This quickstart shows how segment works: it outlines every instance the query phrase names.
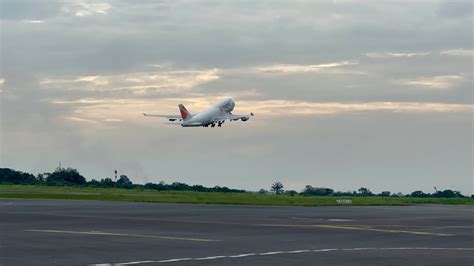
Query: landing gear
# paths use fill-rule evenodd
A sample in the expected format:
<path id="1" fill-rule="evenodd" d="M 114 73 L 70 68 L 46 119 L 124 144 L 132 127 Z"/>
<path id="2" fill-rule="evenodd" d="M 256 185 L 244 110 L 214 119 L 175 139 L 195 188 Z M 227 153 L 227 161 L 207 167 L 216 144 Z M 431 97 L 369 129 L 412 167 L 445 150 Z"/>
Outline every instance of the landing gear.
<path id="1" fill-rule="evenodd" d="M 206 125 L 203 125 L 203 127 L 209 127 L 209 126 L 213 128 L 214 127 L 217 125 L 218 127 L 222 127 L 222 124 L 225 122 L 221 121 L 216 122 L 218 123 L 214 122 Z"/>

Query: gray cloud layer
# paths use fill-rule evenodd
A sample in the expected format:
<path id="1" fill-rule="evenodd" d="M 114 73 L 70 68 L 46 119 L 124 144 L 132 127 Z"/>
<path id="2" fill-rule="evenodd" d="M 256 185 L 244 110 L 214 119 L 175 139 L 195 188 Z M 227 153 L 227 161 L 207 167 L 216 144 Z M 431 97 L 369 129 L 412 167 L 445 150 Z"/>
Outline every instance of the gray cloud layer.
<path id="1" fill-rule="evenodd" d="M 1 0 L 1 61 L 0 88 L 2 117 L 0 165 L 36 172 L 48 171 L 60 161 L 75 167 L 88 176 L 98 178 L 108 176 L 116 168 L 132 177 L 135 182 L 178 180 L 209 185 L 225 185 L 257 190 L 280 178 L 289 188 L 300 189 L 305 185 L 328 186 L 343 190 L 367 186 L 377 191 L 388 189 L 407 192 L 415 188 L 431 190 L 433 186 L 459 189 L 466 193 L 473 192 L 472 143 L 473 4 L 469 1 L 451 2 L 421 2 L 283 1 L 236 2 L 152 1 L 19 1 Z M 142 119 L 140 112 L 175 113 L 177 104 L 183 102 L 193 111 L 200 111 L 214 101 L 227 96 L 237 99 L 237 112 L 257 112 L 255 119 L 245 124 L 231 124 L 220 130 L 198 129 L 189 130 L 161 125 L 161 121 Z"/>

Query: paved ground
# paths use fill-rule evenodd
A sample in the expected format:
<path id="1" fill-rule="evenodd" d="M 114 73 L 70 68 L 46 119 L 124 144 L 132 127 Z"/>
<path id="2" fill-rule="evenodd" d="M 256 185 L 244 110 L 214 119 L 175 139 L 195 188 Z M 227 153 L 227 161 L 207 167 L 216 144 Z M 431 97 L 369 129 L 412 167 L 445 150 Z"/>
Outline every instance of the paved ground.
<path id="1" fill-rule="evenodd" d="M 474 265 L 474 206 L 457 206 L 429 205 L 404 207 L 270 207 L 172 204 L 57 200 L 22 200 L 0 199 L 0 265 L 88 265 L 92 264 L 187 265 L 414 265 Z"/>

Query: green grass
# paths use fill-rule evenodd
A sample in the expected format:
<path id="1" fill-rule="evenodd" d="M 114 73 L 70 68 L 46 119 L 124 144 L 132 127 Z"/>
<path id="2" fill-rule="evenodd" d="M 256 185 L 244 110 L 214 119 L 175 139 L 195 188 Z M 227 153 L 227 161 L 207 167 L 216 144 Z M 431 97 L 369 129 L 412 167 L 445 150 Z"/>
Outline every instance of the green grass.
<path id="1" fill-rule="evenodd" d="M 474 199 L 470 198 L 402 198 L 380 197 L 327 197 L 305 196 L 297 195 L 293 196 L 285 195 L 269 195 L 242 193 L 195 192 L 179 191 L 166 191 L 160 192 L 152 190 L 142 189 L 89 188 L 79 187 L 27 186 L 29 185 L 0 185 L 0 198 L 52 199 L 98 200 L 115 201 L 150 202 L 173 203 L 214 204 L 251 205 L 288 206 L 327 206 L 340 205 L 336 203 L 336 199 L 352 199 L 352 205 L 364 206 L 365 205 L 398 205 L 421 204 L 457 204 L 474 205 Z M 83 194 L 70 194 L 72 193 L 85 193 Z"/>

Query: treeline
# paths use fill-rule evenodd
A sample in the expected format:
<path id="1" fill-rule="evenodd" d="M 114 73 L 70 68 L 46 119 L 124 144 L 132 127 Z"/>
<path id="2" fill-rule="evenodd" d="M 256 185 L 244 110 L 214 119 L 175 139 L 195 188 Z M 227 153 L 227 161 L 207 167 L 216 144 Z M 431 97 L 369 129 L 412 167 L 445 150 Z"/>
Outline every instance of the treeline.
<path id="1" fill-rule="evenodd" d="M 297 194 L 307 196 L 340 196 L 363 197 L 377 196 L 384 197 L 402 197 L 425 198 L 462 198 L 467 196 L 462 195 L 459 191 L 454 191 L 449 189 L 445 190 L 436 191 L 433 193 L 425 193 L 422 191 L 418 190 L 408 194 L 398 193 L 392 193 L 389 191 L 383 191 L 380 193 L 376 194 L 370 191 L 368 188 L 362 187 L 356 191 L 346 191 L 348 192 L 334 191 L 333 189 L 322 187 L 315 187 L 308 185 L 299 193 L 293 190 L 289 190 L 285 191 L 282 182 L 274 182 L 270 190 L 270 191 L 276 194 L 280 194 L 295 195 Z M 262 189 L 258 192 L 263 193 L 268 193 L 268 191 Z M 472 194 L 471 197 L 474 197 Z"/>
<path id="2" fill-rule="evenodd" d="M 205 187 L 201 185 L 190 185 L 178 182 L 167 184 L 163 181 L 159 183 L 135 184 L 125 175 L 121 175 L 116 181 L 110 178 L 106 178 L 99 180 L 93 179 L 89 181 L 75 169 L 71 168 L 65 168 L 57 167 L 54 172 L 35 175 L 28 173 L 22 172 L 7 168 L 0 168 L 0 184 L 11 184 L 34 185 L 61 186 L 75 186 L 84 187 L 107 188 L 122 188 L 127 189 L 138 188 L 151 189 L 161 191 L 186 191 L 209 192 L 223 192 L 242 193 L 246 192 L 245 190 L 233 189 L 226 187 L 214 186 L 216 187 Z"/>
<path id="3" fill-rule="evenodd" d="M 135 188 L 144 189 L 150 189 L 160 191 L 185 191 L 208 192 L 221 192 L 244 193 L 248 191 L 217 186 L 213 187 L 205 187 L 201 185 L 189 185 L 184 183 L 176 182 L 168 184 L 162 181 L 158 183 L 134 184 L 126 175 L 122 175 L 115 181 L 110 178 L 104 178 L 99 180 L 93 179 L 89 181 L 75 169 L 58 167 L 51 173 L 46 173 L 35 175 L 6 168 L 0 168 L 0 184 L 44 185 L 53 186 L 73 186 L 103 188 L 116 188 L 131 189 Z M 377 194 L 370 191 L 368 188 L 362 187 L 356 191 L 349 191 L 345 192 L 339 191 L 335 191 L 331 188 L 307 186 L 300 192 L 293 190 L 284 190 L 284 185 L 280 182 L 274 182 L 269 190 L 262 189 L 257 193 L 266 194 L 316 196 L 339 196 L 362 197 L 380 196 L 383 197 L 403 197 L 426 198 L 432 197 L 437 198 L 461 198 L 466 197 L 458 191 L 454 191 L 449 189 L 436 191 L 433 193 L 428 193 L 418 190 L 408 194 L 398 193 L 392 193 L 389 191 L 383 191 Z"/>

